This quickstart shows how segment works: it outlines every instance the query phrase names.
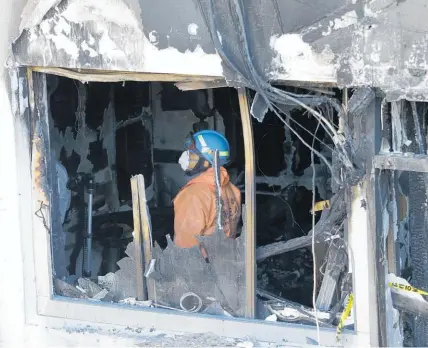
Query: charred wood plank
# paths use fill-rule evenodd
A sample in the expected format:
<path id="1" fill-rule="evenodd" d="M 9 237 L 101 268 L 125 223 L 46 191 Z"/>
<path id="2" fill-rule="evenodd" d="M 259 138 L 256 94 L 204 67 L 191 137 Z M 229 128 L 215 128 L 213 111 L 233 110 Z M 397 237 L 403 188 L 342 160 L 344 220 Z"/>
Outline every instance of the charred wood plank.
<path id="1" fill-rule="evenodd" d="M 131 178 L 132 201 L 133 207 L 134 231 L 135 256 L 134 260 L 136 264 L 138 295 L 138 300 L 147 300 L 148 298 L 153 299 L 152 293 L 153 289 L 152 282 L 150 279 L 147 280 L 143 277 L 145 265 L 148 265 L 152 257 L 152 241 L 150 223 L 148 215 L 148 210 L 146 202 L 144 178 L 143 175 L 139 174 Z"/>
<path id="2" fill-rule="evenodd" d="M 428 173 L 428 155 L 418 154 L 409 153 L 407 154 L 381 154 L 374 156 L 374 164 L 375 168 L 379 169 L 388 170 L 397 170 Z"/>
<path id="3" fill-rule="evenodd" d="M 245 288 L 246 310 L 245 316 L 248 318 L 255 318 L 256 296 L 255 292 L 256 284 L 256 251 L 255 228 L 256 224 L 255 209 L 256 196 L 255 191 L 255 172 L 254 141 L 252 125 L 252 121 L 250 113 L 250 107 L 246 88 L 238 88 L 238 95 L 241 118 L 243 134 L 245 158 L 245 205 L 243 213 L 244 223 L 244 228 L 243 233 L 245 240 L 245 277 L 246 283 Z"/>
<path id="4" fill-rule="evenodd" d="M 391 292 L 393 304 L 394 308 L 401 311 L 413 314 L 424 318 L 428 318 L 428 302 L 423 299 L 421 295 L 416 295 L 413 293 L 402 291 L 392 288 L 391 287 Z"/>
<path id="5" fill-rule="evenodd" d="M 337 239 L 332 242 L 328 252 L 326 270 L 323 279 L 321 287 L 317 298 L 316 305 L 317 309 L 323 311 L 327 311 L 331 308 L 335 293 L 336 293 L 337 286 L 340 276 L 348 261 L 347 257 L 346 248 L 343 240 Z"/>
<path id="6" fill-rule="evenodd" d="M 346 216 L 346 208 L 344 204 L 344 193 L 343 190 L 337 193 L 331 200 L 331 208 L 323 211 L 320 219 L 315 226 L 315 241 L 318 242 L 324 241 L 330 234 L 334 234 L 342 224 Z M 312 241 L 312 229 L 308 234 L 308 235 L 285 241 L 273 243 L 265 246 L 258 247 L 256 250 L 256 260 L 259 261 L 272 256 L 295 250 L 301 248 L 310 246 Z"/>
<path id="7" fill-rule="evenodd" d="M 216 79 L 218 80 L 208 81 L 199 81 L 183 82 L 179 82 L 175 83 L 175 86 L 182 91 L 189 91 L 205 89 L 220 88 L 229 87 L 229 85 L 226 80 L 222 79 Z"/>

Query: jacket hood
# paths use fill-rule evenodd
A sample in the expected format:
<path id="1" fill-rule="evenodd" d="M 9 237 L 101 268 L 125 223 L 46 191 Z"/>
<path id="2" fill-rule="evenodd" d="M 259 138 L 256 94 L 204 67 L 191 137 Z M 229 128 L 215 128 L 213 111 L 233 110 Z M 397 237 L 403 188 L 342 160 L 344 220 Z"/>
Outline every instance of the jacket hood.
<path id="1" fill-rule="evenodd" d="M 209 168 L 204 172 L 189 181 L 187 185 L 198 183 L 206 183 L 214 185 L 215 184 L 214 179 L 214 172 L 213 168 Z M 229 175 L 227 171 L 224 167 L 220 167 L 220 175 L 221 185 L 222 187 L 226 185 L 230 180 L 230 179 Z"/>

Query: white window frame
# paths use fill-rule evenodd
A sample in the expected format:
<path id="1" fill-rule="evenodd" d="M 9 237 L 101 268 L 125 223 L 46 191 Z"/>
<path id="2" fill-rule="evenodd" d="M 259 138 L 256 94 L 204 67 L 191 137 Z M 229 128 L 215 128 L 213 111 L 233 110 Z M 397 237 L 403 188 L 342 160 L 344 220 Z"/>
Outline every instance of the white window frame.
<path id="1" fill-rule="evenodd" d="M 22 249 L 23 255 L 25 316 L 27 325 L 38 325 L 54 328 L 81 325 L 98 328 L 116 329 L 128 327 L 135 328 L 154 327 L 158 330 L 192 333 L 210 332 L 222 336 L 237 338 L 251 337 L 257 340 L 272 342 L 287 342 L 299 344 L 310 344 L 317 341 L 317 327 L 284 323 L 266 322 L 241 318 L 228 318 L 197 314 L 185 314 L 161 309 L 147 308 L 142 309 L 124 305 L 92 302 L 88 300 L 78 300 L 53 295 L 52 272 L 52 261 L 50 235 L 41 218 L 34 214 L 40 209 L 41 202 L 49 202 L 42 188 L 45 178 L 43 174 L 46 163 L 41 155 L 40 148 L 43 139 L 33 135 L 30 125 L 34 122 L 36 130 L 46 131 L 47 112 L 35 99 L 35 95 L 41 92 L 46 102 L 46 86 L 41 79 L 34 79 L 35 68 L 11 69 L 11 79 L 16 79 L 19 83 L 14 110 L 17 154 L 17 165 L 20 170 L 19 176 L 21 233 Z M 335 330 L 320 328 L 321 345 L 367 345 L 368 333 L 343 332 L 340 343 L 336 343 Z M 253 203 L 247 212 L 255 215 Z M 101 74 L 98 81 L 107 82 Z M 171 77 L 165 74 L 167 80 L 171 82 Z M 157 73 L 156 82 L 161 78 Z M 28 90 L 28 99 L 24 96 Z M 105 75 L 110 79 L 112 74 Z M 46 211 L 45 218 L 49 218 Z"/>

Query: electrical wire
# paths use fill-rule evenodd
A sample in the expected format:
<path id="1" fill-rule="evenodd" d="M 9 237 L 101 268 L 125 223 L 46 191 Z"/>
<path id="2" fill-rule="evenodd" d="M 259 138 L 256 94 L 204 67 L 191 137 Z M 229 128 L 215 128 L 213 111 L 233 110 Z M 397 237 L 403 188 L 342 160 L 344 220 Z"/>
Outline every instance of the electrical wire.
<path id="1" fill-rule="evenodd" d="M 315 319 L 317 330 L 317 341 L 320 346 L 320 329 L 316 304 L 317 275 L 316 259 L 315 246 L 315 210 L 316 188 L 315 184 L 316 174 L 314 155 L 313 150 L 311 153 L 311 161 L 313 170 L 312 181 L 312 243 L 313 269 L 314 276 L 313 279 L 313 292 L 312 297 L 313 307 L 315 315 Z M 315 133 L 317 133 L 319 126 L 319 122 L 318 124 Z M 314 145 L 315 137 L 312 142 L 312 148 Z"/>
<path id="2" fill-rule="evenodd" d="M 293 220 L 293 224 L 297 225 L 303 234 L 304 235 L 305 233 L 301 226 L 300 225 L 295 219 L 293 211 L 291 205 L 284 199 L 278 194 L 278 195 L 274 197 L 277 197 L 287 205 L 291 214 L 292 220 Z M 259 156 L 257 156 L 257 161 L 256 163 L 257 167 L 265 178 L 267 179 L 268 177 L 263 171 L 260 167 L 259 164 L 258 160 Z M 261 144 L 261 142 L 268 133 L 268 132 L 265 134 L 264 134 L 260 141 L 259 145 L 256 151 L 257 155 L 258 154 Z M 272 186 L 272 190 L 276 195 L 277 193 L 273 185 Z M 287 185 L 286 190 L 288 187 Z"/>
<path id="3" fill-rule="evenodd" d="M 241 45 L 238 46 L 240 53 L 245 56 L 244 63 L 250 75 L 244 74 L 241 68 L 234 64 L 225 53 L 221 42 L 218 37 L 214 9 L 214 0 L 209 0 L 209 11 L 210 13 L 208 26 L 216 48 L 219 54 L 227 66 L 238 75 L 241 81 L 248 87 L 256 90 L 262 97 L 268 106 L 280 119 L 299 139 L 305 146 L 312 150 L 311 146 L 300 137 L 280 115 L 273 104 L 277 102 L 287 103 L 283 101 L 290 101 L 304 108 L 318 119 L 322 121 L 321 125 L 332 139 L 339 151 L 342 152 L 340 159 L 347 168 L 353 168 L 352 163 L 343 147 L 341 139 L 338 135 L 336 130 L 326 118 L 321 114 L 301 101 L 301 96 L 286 92 L 272 86 L 261 78 L 261 74 L 257 71 L 252 62 L 252 57 L 249 39 L 248 41 L 245 25 L 245 11 L 243 11 L 243 4 L 242 0 L 234 0 L 235 8 L 234 14 L 238 22 L 233 23 L 240 38 Z M 335 109 L 339 111 L 341 107 L 339 103 L 333 99 L 326 97 L 318 98 L 307 94 L 305 97 L 310 98 L 319 102 L 322 101 L 329 102 Z M 325 158 L 318 151 L 315 152 L 326 164 L 333 174 L 332 167 Z"/>
<path id="4" fill-rule="evenodd" d="M 312 151 L 314 151 L 317 156 L 321 158 L 330 170 L 332 172 L 333 172 L 333 168 L 329 162 L 321 153 L 316 150 L 305 141 L 296 130 L 295 131 L 288 122 L 281 116 L 277 110 L 278 106 L 274 105 L 269 102 L 270 106 L 272 110 L 281 121 L 285 125 L 286 125 L 293 134 L 307 147 Z"/>

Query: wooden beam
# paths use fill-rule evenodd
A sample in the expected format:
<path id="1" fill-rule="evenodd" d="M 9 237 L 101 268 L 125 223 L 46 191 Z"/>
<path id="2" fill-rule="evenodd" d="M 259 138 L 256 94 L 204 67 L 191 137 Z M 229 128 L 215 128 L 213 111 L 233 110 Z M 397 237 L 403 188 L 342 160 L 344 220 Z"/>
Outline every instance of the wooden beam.
<path id="1" fill-rule="evenodd" d="M 148 215 L 148 208 L 146 202 L 144 178 L 142 174 L 131 177 L 132 203 L 133 207 L 134 233 L 135 257 L 137 276 L 137 288 L 138 299 L 141 300 L 154 299 L 154 289 L 152 280 L 144 278 L 145 265 L 148 265 L 152 257 L 152 240 L 149 216 Z"/>
<path id="2" fill-rule="evenodd" d="M 357 154 L 366 165 L 366 174 L 358 185 L 347 187 L 347 208 L 348 212 L 347 241 L 349 246 L 350 266 L 353 276 L 354 308 L 355 328 L 357 332 L 369 333 L 369 342 L 363 344 L 369 346 L 385 346 L 385 268 L 382 263 L 382 258 L 378 255 L 382 252 L 385 257 L 386 252 L 383 245 L 378 225 L 381 221 L 379 216 L 380 212 L 376 177 L 373 173 L 372 168 L 374 155 L 379 153 L 380 143 L 380 100 L 376 98 L 369 105 L 361 117 L 352 117 L 353 123 L 353 133 L 356 140 L 354 146 L 361 151 Z M 365 138 L 358 136 L 361 134 L 366 134 Z M 349 109 L 353 108 L 349 100 Z"/>
<path id="3" fill-rule="evenodd" d="M 321 242 L 323 243 L 328 236 L 324 232 L 330 233 L 332 229 L 336 228 L 342 224 L 346 216 L 346 212 L 343 208 L 344 196 L 344 192 L 342 189 L 330 199 L 332 208 L 323 210 L 320 218 L 315 227 L 315 236 L 316 242 Z M 258 247 L 256 250 L 256 259 L 259 261 L 272 256 L 288 252 L 301 248 L 310 246 L 312 242 L 312 230 L 305 236 L 294 238 L 287 241 L 276 242 L 263 246 Z"/>
<path id="4" fill-rule="evenodd" d="M 378 169 L 389 170 L 397 170 L 406 171 L 421 172 L 428 173 L 428 156 L 410 153 L 406 154 L 398 154 L 393 153 L 389 154 L 379 154 L 374 157 L 374 167 Z"/>
<path id="5" fill-rule="evenodd" d="M 255 237 L 255 203 L 256 197 L 255 193 L 254 148 L 254 143 L 251 118 L 249 110 L 250 108 L 246 88 L 238 88 L 238 94 L 243 133 L 245 158 L 245 209 L 244 214 L 245 220 L 244 225 L 245 229 L 244 233 L 245 243 L 245 254 L 246 304 L 245 316 L 248 318 L 255 318 L 256 296 L 256 265 L 255 248 L 256 244 Z"/>
<path id="6" fill-rule="evenodd" d="M 397 246 L 396 235 L 395 230 L 401 220 L 398 219 L 398 205 L 400 194 L 396 189 L 397 185 L 397 173 L 393 172 L 390 172 L 390 176 L 391 180 L 389 189 L 391 190 L 391 196 L 392 198 L 389 204 L 390 206 L 389 222 L 388 233 L 386 241 L 386 245 L 388 268 L 388 273 L 400 274 L 401 270 L 398 270 L 399 264 L 399 257 L 397 254 Z"/>
<path id="7" fill-rule="evenodd" d="M 29 67 L 32 71 L 55 75 L 78 80 L 84 82 L 115 82 L 132 81 L 151 82 L 155 81 L 172 82 L 184 82 L 207 81 L 215 81 L 220 79 L 223 77 L 209 76 L 189 75 L 169 74 L 134 72 L 112 71 L 81 69 L 77 70 L 75 69 L 71 69 L 47 67 Z"/>
<path id="8" fill-rule="evenodd" d="M 52 221 L 52 200 L 51 176 L 52 172 L 50 134 L 49 129 L 47 88 L 46 75 L 35 73 L 29 73 L 30 116 L 31 166 L 32 190 L 33 205 L 32 228 L 40 234 L 33 233 L 34 245 L 40 256 L 35 258 L 33 267 L 46 276 L 45 280 L 48 282 L 48 287 L 36 287 L 37 296 L 44 296 L 51 297 L 54 284 L 52 273 L 55 267 L 55 260 L 51 247 L 52 243 L 51 234 L 53 230 Z"/>
<path id="9" fill-rule="evenodd" d="M 142 244 L 142 225 L 140 217 L 140 204 L 138 190 L 139 192 L 137 177 L 132 177 L 131 180 L 132 202 L 133 216 L 134 230 L 133 234 L 134 238 L 135 252 L 136 273 L 137 285 L 137 299 L 141 301 L 147 300 L 147 289 L 145 280 L 144 276 Z"/>
<path id="10" fill-rule="evenodd" d="M 393 288 L 391 288 L 391 292 L 393 304 L 394 308 L 401 311 L 413 314 L 417 316 L 421 316 L 428 319 L 428 302 L 423 299 L 422 296 L 415 294 L 416 293 L 407 292 Z"/>
<path id="11" fill-rule="evenodd" d="M 175 86 L 179 89 L 183 91 L 199 90 L 204 89 L 209 89 L 218 88 L 229 87 L 226 80 L 222 79 L 217 79 L 219 80 L 207 81 L 201 81 L 183 82 L 179 82 L 175 83 Z"/>

